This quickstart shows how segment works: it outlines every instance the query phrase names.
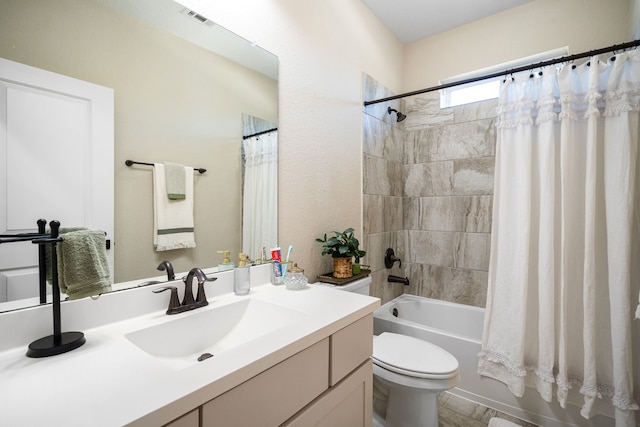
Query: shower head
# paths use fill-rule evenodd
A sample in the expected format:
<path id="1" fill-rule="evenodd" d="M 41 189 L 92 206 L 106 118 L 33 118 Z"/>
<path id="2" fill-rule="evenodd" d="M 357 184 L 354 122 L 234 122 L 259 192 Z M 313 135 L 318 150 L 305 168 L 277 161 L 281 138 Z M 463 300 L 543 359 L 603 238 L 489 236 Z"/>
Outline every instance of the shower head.
<path id="1" fill-rule="evenodd" d="M 399 111 L 390 107 L 388 107 L 388 114 L 390 114 L 393 112 L 395 112 L 397 116 L 397 122 L 400 122 L 404 120 L 407 116 Z"/>

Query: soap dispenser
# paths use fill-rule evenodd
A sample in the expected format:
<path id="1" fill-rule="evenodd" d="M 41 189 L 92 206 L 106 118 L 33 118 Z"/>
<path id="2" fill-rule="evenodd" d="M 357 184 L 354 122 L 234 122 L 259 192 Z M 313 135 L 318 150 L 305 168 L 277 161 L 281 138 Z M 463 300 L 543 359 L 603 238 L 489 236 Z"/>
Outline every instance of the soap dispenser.
<path id="1" fill-rule="evenodd" d="M 217 251 L 217 253 L 223 254 L 223 258 L 222 262 L 218 265 L 218 271 L 223 271 L 232 269 L 236 266 L 230 261 L 230 251 L 228 250 L 224 250 L 222 251 Z"/>
<path id="2" fill-rule="evenodd" d="M 237 295 L 247 295 L 250 291 L 250 261 L 247 254 L 243 253 L 240 253 L 237 267 L 235 271 L 234 278 L 234 293 Z"/>

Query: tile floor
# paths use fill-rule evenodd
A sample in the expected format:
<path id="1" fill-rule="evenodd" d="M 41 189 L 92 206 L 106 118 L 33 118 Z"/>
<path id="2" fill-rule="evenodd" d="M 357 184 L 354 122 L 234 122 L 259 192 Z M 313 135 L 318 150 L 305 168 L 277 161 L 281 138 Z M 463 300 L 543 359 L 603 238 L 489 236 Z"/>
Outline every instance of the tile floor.
<path id="1" fill-rule="evenodd" d="M 487 427 L 490 419 L 493 417 L 504 418 L 520 426 L 527 427 L 538 427 L 537 425 L 521 420 L 491 408 L 486 407 L 476 403 L 449 393 L 445 392 L 438 396 L 439 427 Z"/>

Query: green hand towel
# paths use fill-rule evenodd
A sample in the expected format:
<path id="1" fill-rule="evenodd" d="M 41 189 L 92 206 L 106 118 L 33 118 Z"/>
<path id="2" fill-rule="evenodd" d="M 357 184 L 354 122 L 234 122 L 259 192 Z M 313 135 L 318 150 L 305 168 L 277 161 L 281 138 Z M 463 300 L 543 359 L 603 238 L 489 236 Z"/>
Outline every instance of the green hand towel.
<path id="1" fill-rule="evenodd" d="M 45 253 L 46 277 L 45 275 L 46 281 L 52 284 L 51 258 L 51 244 L 45 244 Z M 66 233 L 82 230 L 87 230 L 83 227 L 67 227 L 65 228 L 59 228 L 59 237 Z M 51 230 L 48 226 L 45 231 L 46 234 L 51 234 Z"/>
<path id="2" fill-rule="evenodd" d="M 181 200 L 186 198 L 186 186 L 185 167 L 180 164 L 166 162 L 164 163 L 165 169 L 165 176 L 167 195 L 170 200 Z"/>
<path id="3" fill-rule="evenodd" d="M 58 273 L 60 289 L 68 295 L 70 299 L 78 299 L 111 291 L 110 273 L 106 253 L 106 237 L 103 231 L 80 230 L 67 233 L 61 236 L 64 240 L 58 243 Z"/>

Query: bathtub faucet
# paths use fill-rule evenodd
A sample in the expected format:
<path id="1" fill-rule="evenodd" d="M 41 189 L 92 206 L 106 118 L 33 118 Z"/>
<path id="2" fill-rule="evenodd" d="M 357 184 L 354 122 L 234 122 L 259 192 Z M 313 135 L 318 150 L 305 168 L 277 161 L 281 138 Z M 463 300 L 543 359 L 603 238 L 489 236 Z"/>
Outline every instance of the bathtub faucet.
<path id="1" fill-rule="evenodd" d="M 406 277 L 404 277 L 404 278 L 392 275 L 389 275 L 388 278 L 388 282 L 397 283 L 402 283 L 406 286 L 409 286 L 410 284 L 409 279 Z"/>

